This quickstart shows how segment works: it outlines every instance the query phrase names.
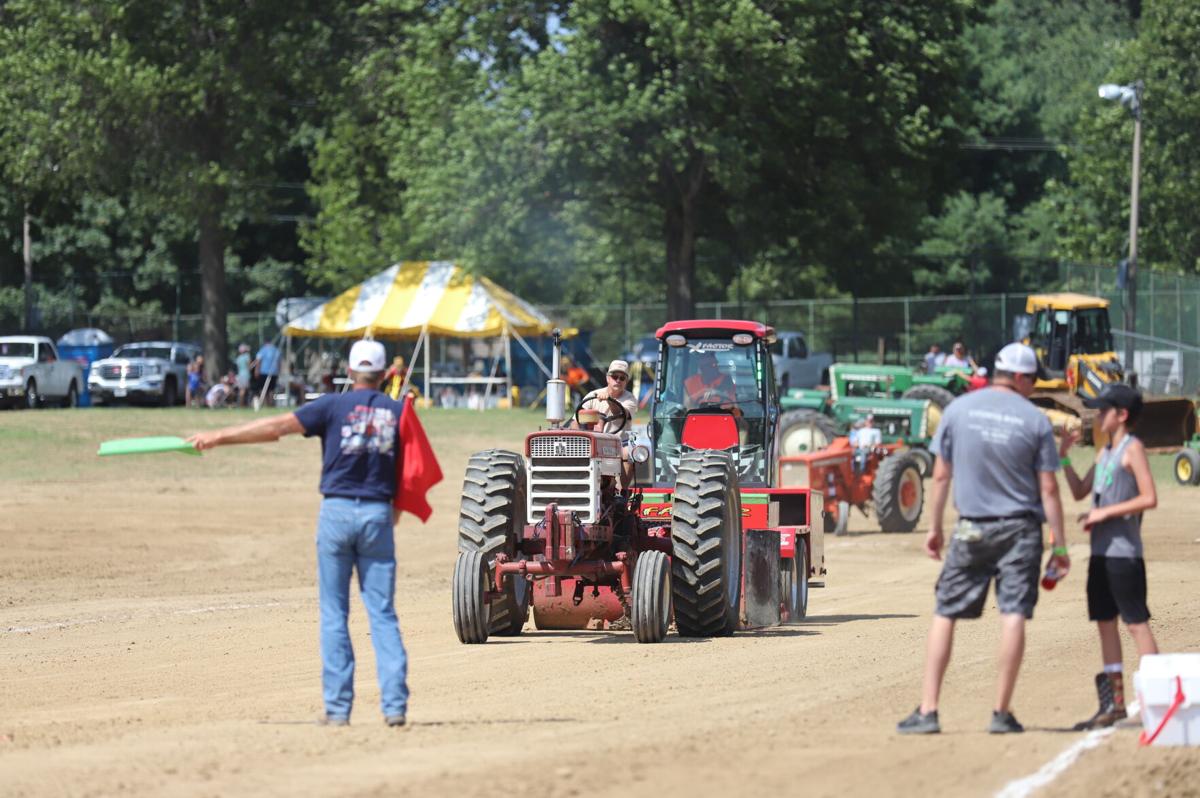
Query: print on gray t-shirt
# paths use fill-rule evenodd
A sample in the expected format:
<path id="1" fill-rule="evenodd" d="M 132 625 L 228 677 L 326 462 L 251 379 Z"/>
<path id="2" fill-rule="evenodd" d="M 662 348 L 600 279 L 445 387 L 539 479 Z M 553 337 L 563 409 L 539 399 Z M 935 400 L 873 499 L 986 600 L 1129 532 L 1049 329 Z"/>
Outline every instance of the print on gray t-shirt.
<path id="1" fill-rule="evenodd" d="M 1044 521 L 1038 472 L 1054 472 L 1060 466 L 1050 421 L 1033 404 L 1015 392 L 1000 388 L 986 388 L 957 397 L 945 410 L 931 446 L 932 451 L 952 465 L 954 502 L 960 516 L 971 518 L 1015 516 L 1031 512 Z"/>

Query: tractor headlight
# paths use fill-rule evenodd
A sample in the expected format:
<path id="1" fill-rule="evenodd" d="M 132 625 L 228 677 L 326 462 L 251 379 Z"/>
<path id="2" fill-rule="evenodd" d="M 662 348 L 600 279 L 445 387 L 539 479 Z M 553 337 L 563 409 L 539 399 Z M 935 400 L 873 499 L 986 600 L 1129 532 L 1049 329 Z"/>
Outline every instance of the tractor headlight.
<path id="1" fill-rule="evenodd" d="M 633 461 L 638 464 L 642 464 L 648 462 L 650 458 L 650 449 L 644 445 L 636 445 L 631 449 L 630 456 Z"/>

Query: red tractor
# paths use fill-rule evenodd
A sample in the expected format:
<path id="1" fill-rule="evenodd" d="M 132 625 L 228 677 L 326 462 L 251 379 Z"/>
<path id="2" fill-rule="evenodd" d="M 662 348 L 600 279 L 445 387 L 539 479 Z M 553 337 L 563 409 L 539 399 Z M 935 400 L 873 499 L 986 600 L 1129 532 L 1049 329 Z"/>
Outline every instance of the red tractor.
<path id="1" fill-rule="evenodd" d="M 546 389 L 548 429 L 527 435 L 523 454 L 493 449 L 471 456 L 464 481 L 459 530 L 459 553 L 452 582 L 454 626 L 462 643 L 484 643 L 490 635 L 519 635 L 531 609 L 538 629 L 631 628 L 638 642 L 661 642 L 673 621 L 680 636 L 707 637 L 796 620 L 806 615 L 809 583 L 825 574 L 822 540 L 826 522 L 821 495 L 806 488 L 780 488 L 776 482 L 779 409 L 769 346 L 774 340 L 773 328 L 753 322 L 718 320 L 668 323 L 657 332 L 661 354 L 646 435 L 634 435 L 625 409 L 614 400 L 597 416 L 577 406 L 570 423 L 564 423 L 563 384 L 555 372 Z M 634 478 L 626 484 L 625 458 L 634 461 Z M 620 428 L 612 434 L 590 430 L 594 424 Z M 553 362 L 558 363 L 558 335 Z"/>
<path id="2" fill-rule="evenodd" d="M 908 451 L 902 441 L 855 448 L 845 436 L 836 438 L 826 448 L 805 454 L 779 458 L 782 483 L 794 487 L 803 487 L 822 492 L 829 506 L 835 534 L 841 535 L 846 532 L 851 506 L 856 507 L 866 515 L 868 506 L 873 505 L 881 529 L 885 532 L 911 532 L 915 527 L 923 510 L 924 492 L 922 476 L 925 472 L 922 456 Z"/>

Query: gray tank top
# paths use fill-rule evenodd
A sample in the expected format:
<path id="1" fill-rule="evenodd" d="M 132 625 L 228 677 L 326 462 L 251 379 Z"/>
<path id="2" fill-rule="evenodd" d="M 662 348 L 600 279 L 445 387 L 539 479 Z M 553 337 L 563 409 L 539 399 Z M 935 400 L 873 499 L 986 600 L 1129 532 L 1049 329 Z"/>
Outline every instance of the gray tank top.
<path id="1" fill-rule="evenodd" d="M 1115 448 L 1110 445 L 1100 452 L 1096 462 L 1093 485 L 1093 502 L 1095 507 L 1103 507 L 1123 502 L 1137 496 L 1139 492 L 1134 474 L 1121 466 L 1122 455 L 1133 436 L 1127 434 Z M 1144 556 L 1140 531 L 1142 514 L 1138 513 L 1108 520 L 1094 526 L 1091 532 L 1091 555 L 1120 558 L 1139 558 Z"/>

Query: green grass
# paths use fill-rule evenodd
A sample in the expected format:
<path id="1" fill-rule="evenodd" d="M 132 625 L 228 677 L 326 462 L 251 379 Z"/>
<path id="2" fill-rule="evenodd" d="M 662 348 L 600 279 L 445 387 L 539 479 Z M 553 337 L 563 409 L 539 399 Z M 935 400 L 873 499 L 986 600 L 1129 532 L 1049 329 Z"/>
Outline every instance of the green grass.
<path id="1" fill-rule="evenodd" d="M 205 409 L 116 407 L 66 410 L 0 411 L 0 484 L 9 485 L 22 482 L 89 481 L 110 479 L 113 473 L 128 473 L 133 480 L 141 474 L 176 472 L 188 478 L 210 478 L 214 472 L 196 468 L 192 458 L 173 453 L 100 459 L 96 451 L 104 440 L 155 435 L 178 435 L 184 437 L 201 430 L 239 424 L 284 411 L 268 409 L 257 413 L 248 409 L 209 410 Z M 440 440 L 475 441 L 494 441 L 499 436 L 509 448 L 520 448 L 524 435 L 545 423 L 543 412 L 526 409 L 481 411 L 433 408 L 419 411 L 422 422 L 435 447 Z M 269 447 L 238 447 L 244 451 L 223 473 L 252 477 L 254 469 L 281 455 Z"/>

